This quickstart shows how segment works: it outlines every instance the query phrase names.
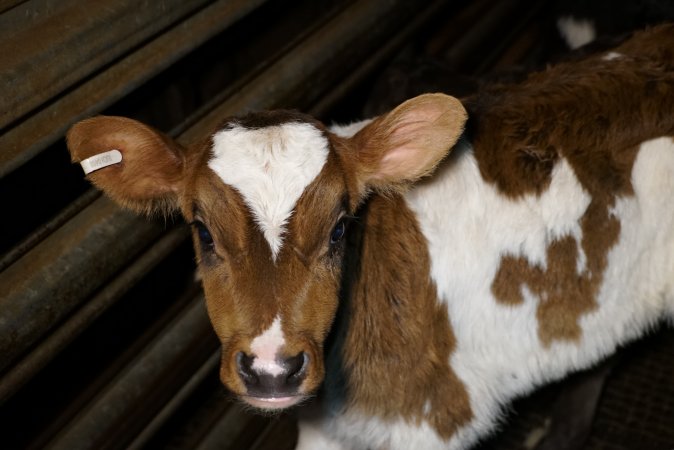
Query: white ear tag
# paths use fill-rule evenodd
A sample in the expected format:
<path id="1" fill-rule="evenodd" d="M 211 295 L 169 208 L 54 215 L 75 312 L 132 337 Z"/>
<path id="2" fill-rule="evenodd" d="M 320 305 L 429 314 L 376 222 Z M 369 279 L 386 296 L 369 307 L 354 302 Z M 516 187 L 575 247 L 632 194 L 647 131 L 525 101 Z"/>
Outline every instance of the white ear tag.
<path id="1" fill-rule="evenodd" d="M 85 175 L 105 167 L 118 163 L 122 161 L 122 153 L 118 150 L 114 149 L 103 153 L 98 154 L 83 160 L 80 163 L 84 171 Z"/>

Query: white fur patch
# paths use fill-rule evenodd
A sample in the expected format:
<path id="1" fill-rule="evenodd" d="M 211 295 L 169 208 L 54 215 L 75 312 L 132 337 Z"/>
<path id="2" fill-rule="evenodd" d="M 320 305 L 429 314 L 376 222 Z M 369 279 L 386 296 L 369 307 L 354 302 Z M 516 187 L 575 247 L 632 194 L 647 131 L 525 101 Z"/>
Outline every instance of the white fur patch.
<path id="1" fill-rule="evenodd" d="M 564 38 L 571 49 L 575 49 L 584 45 L 592 41 L 596 38 L 596 31 L 592 22 L 587 19 L 579 19 L 569 16 L 559 17 L 557 22 L 557 26 L 563 38 Z"/>
<path id="2" fill-rule="evenodd" d="M 372 121 L 374 119 L 366 119 L 361 121 L 345 125 L 334 124 L 329 127 L 330 131 L 337 135 L 341 137 L 351 137 L 354 135 Z"/>
<path id="3" fill-rule="evenodd" d="M 618 59 L 624 56 L 620 53 L 611 51 L 604 55 L 602 58 L 604 60 L 610 61 L 611 60 Z"/>
<path id="4" fill-rule="evenodd" d="M 254 217 L 271 249 L 274 261 L 281 249 L 286 225 L 303 191 L 318 175 L 327 161 L 328 151 L 328 142 L 322 132 L 310 124 L 290 122 L 284 124 L 255 129 L 249 129 L 237 125 L 219 132 L 213 136 L 212 157 L 207 165 L 227 184 L 239 191 Z"/>
<path id="5" fill-rule="evenodd" d="M 425 421 L 418 423 L 410 423 L 400 418 L 387 420 L 376 417 L 370 417 L 350 410 L 345 414 L 339 416 L 325 426 L 325 430 L 331 435 L 336 437 L 345 443 L 344 448 L 353 449 L 376 449 L 399 450 L 419 449 L 428 450 L 456 450 L 467 449 L 476 440 L 464 439 L 462 429 L 457 432 L 460 439 L 445 440 Z"/>
<path id="6" fill-rule="evenodd" d="M 298 426 L 299 430 L 298 441 L 295 450 L 350 450 L 349 447 L 344 446 L 342 442 L 335 440 L 334 436 L 329 436 L 323 429 L 320 423 L 315 423 L 314 421 L 304 420 L 298 420 Z"/>
<path id="7" fill-rule="evenodd" d="M 281 320 L 278 315 L 274 320 L 270 327 L 254 339 L 251 344 L 251 350 L 255 357 L 251 366 L 257 373 L 266 373 L 276 377 L 281 374 L 286 370 L 276 362 L 276 357 L 280 350 L 285 344 L 285 338 L 281 326 Z"/>

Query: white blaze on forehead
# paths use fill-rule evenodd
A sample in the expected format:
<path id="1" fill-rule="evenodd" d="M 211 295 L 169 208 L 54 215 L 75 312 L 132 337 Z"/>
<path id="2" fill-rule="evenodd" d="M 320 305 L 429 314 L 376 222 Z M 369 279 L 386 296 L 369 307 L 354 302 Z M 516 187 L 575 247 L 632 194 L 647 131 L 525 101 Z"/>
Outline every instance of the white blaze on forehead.
<path id="1" fill-rule="evenodd" d="M 277 363 L 276 356 L 285 344 L 285 340 L 283 332 L 281 328 L 281 321 L 278 315 L 274 320 L 270 327 L 254 339 L 251 344 L 251 351 L 254 355 L 254 359 L 251 367 L 258 373 L 264 372 L 276 376 L 284 372 L 285 369 Z"/>
<path id="2" fill-rule="evenodd" d="M 239 191 L 270 246 L 273 258 L 276 258 L 282 246 L 286 223 L 303 191 L 318 175 L 327 161 L 328 151 L 328 141 L 320 130 L 308 123 L 290 122 L 283 124 L 254 129 L 235 125 L 213 135 L 212 157 L 207 165 L 226 183 Z"/>

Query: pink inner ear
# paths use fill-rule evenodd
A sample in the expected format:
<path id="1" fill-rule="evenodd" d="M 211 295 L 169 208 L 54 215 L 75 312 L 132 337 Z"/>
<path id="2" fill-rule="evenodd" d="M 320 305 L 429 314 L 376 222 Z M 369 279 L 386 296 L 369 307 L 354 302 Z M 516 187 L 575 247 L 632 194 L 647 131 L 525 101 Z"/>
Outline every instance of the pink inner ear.
<path id="1" fill-rule="evenodd" d="M 426 152 L 421 149 L 407 144 L 407 146 L 401 146 L 386 154 L 382 160 L 379 169 L 375 175 L 376 178 L 384 180 L 399 181 L 405 180 L 412 181 L 427 174 L 434 169 L 439 160 L 437 154 L 430 152 Z"/>
<path id="2" fill-rule="evenodd" d="M 445 130 L 438 130 L 434 123 L 440 113 L 436 111 L 429 111 L 422 109 L 417 111 L 411 112 L 404 117 L 405 121 L 396 126 L 388 140 L 389 147 L 383 156 L 374 177 L 383 180 L 413 180 L 425 174 L 433 169 L 438 159 L 437 150 L 431 145 L 435 135 Z"/>
<path id="3" fill-rule="evenodd" d="M 419 172 L 424 172 L 423 167 L 427 166 L 432 163 L 433 156 L 427 152 L 426 154 L 419 148 L 415 147 L 413 143 L 409 142 L 398 146 L 388 151 L 384 156 L 381 161 L 377 171 L 374 175 L 375 178 L 385 180 L 390 179 L 394 180 L 403 179 L 413 179 L 419 176 Z"/>
<path id="4" fill-rule="evenodd" d="M 432 172 L 461 134 L 466 118 L 465 110 L 457 99 L 441 94 L 425 94 L 418 97 L 408 100 L 386 116 L 372 124 L 364 135 L 376 137 L 367 141 L 370 155 L 379 155 L 378 162 L 370 175 L 370 180 L 380 184 L 384 183 L 394 185 L 400 183 L 404 184 L 415 180 Z"/>

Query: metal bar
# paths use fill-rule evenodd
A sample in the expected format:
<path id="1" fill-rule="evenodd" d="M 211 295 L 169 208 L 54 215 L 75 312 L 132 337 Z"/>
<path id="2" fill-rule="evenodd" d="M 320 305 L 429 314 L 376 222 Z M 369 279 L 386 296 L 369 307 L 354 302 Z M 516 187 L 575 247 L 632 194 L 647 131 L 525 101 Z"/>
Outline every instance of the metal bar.
<path id="1" fill-rule="evenodd" d="M 15 7 L 20 4 L 26 1 L 27 0 L 0 0 L 0 14 Z"/>
<path id="2" fill-rule="evenodd" d="M 101 197 L 16 262 L 0 274 L 0 355 L 0 370 L 4 369 L 29 346 L 61 320 L 81 302 L 130 259 L 141 251 L 146 244 L 160 235 L 161 227 L 119 208 L 109 199 Z"/>
<path id="3" fill-rule="evenodd" d="M 312 21 L 303 26 L 301 30 L 295 30 L 291 36 L 286 37 L 278 47 L 276 52 L 271 55 L 267 55 L 253 64 L 247 64 L 246 73 L 231 82 L 216 95 L 203 104 L 186 118 L 177 128 L 177 135 L 183 135 L 186 131 L 199 124 L 202 120 L 236 93 L 250 88 L 252 82 L 261 74 L 269 70 L 271 65 L 282 58 L 291 56 L 298 45 L 315 34 L 319 30 L 339 12 L 338 5 L 343 9 L 357 0 L 340 0 L 331 7 L 325 10 L 325 16 L 311 17 Z M 187 136 L 181 140 L 188 145 L 192 143 Z M 211 131 L 202 126 L 201 130 L 205 133 Z M 202 137 L 194 133 L 194 140 Z M 285 89 L 281 85 L 279 89 Z"/>
<path id="4" fill-rule="evenodd" d="M 3 88 L 3 94 L 0 98 L 0 129 L 120 56 L 161 30 L 206 4 L 209 0 L 165 0 L 161 2 L 128 0 L 98 0 L 95 7 L 83 7 L 81 3 L 62 2 L 63 6 L 32 27 L 17 29 L 8 26 L 0 35 L 0 84 Z M 0 23 L 19 19 L 15 17 L 5 17 Z"/>
<path id="5" fill-rule="evenodd" d="M 187 130 L 181 138 L 186 142 L 193 142 L 213 131 L 226 116 L 258 110 L 282 107 L 304 107 L 315 101 L 328 87 L 337 83 L 359 63 L 365 60 L 407 21 L 418 13 L 418 2 L 407 0 L 375 0 L 356 2 L 350 6 L 288 54 L 250 82 L 246 88 L 240 90 L 214 109 L 198 123 Z"/>
<path id="6" fill-rule="evenodd" d="M 36 230 L 29 236 L 6 253 L 0 259 L 0 273 L 8 267 L 33 248 L 49 235 L 81 211 L 95 200 L 101 196 L 101 192 L 92 188 L 71 203 L 54 217 L 42 226 Z"/>
<path id="7" fill-rule="evenodd" d="M 281 415 L 272 420 L 254 443 L 250 446 L 250 450 L 292 450 L 296 445 L 297 428 L 291 421 L 287 415 Z M 214 450 L 218 447 L 216 446 L 211 447 Z"/>
<path id="8" fill-rule="evenodd" d="M 0 0 L 7 3 L 7 7 L 0 17 L 0 36 L 11 36 L 23 29 L 31 28 L 35 29 L 45 22 L 48 17 L 55 14 L 59 14 L 65 8 L 71 7 L 76 4 L 76 0 Z"/>
<path id="9" fill-rule="evenodd" d="M 143 254 L 73 315 L 69 318 L 25 357 L 12 367 L 0 380 L 0 404 L 10 397 L 57 355 L 63 349 L 71 342 L 92 322 L 108 309 L 116 301 L 187 238 L 188 234 L 187 230 L 183 228 L 177 228 L 168 233 Z"/>
<path id="10" fill-rule="evenodd" d="M 429 41 L 425 46 L 424 53 L 431 55 L 438 59 L 442 59 L 441 55 L 480 21 L 484 19 L 485 13 L 489 11 L 494 4 L 494 0 L 471 0 L 455 14 L 451 16 L 449 20 Z"/>
<path id="11" fill-rule="evenodd" d="M 195 448 L 195 450 L 240 450 L 234 446 L 239 443 L 240 437 L 246 431 L 251 432 L 250 427 L 252 426 L 259 429 L 260 436 L 266 435 L 269 429 L 269 424 L 260 423 L 259 417 L 252 418 L 250 413 L 247 414 L 240 405 L 233 403 L 212 427 L 207 434 L 203 437 Z M 252 437 L 248 438 L 252 442 L 259 440 Z"/>
<path id="12" fill-rule="evenodd" d="M 195 349 L 203 347 L 204 338 L 210 338 L 214 348 L 216 344 L 204 305 L 203 297 L 199 294 L 186 308 L 140 355 L 102 392 L 67 426 L 53 439 L 47 447 L 53 449 L 98 448 L 118 448 L 126 444 L 126 437 L 136 428 L 142 427 L 142 423 L 138 423 L 131 413 L 137 404 L 144 404 L 145 414 L 165 391 L 158 386 L 181 385 L 180 377 L 174 369 L 182 365 L 184 359 L 195 359 Z M 212 354 L 212 347 L 207 354 Z"/>
<path id="13" fill-rule="evenodd" d="M 480 68 L 481 72 L 491 72 L 503 68 L 512 67 L 517 64 L 522 64 L 527 58 L 536 53 L 536 49 L 540 46 L 541 42 L 540 38 L 543 28 L 540 21 L 533 20 L 532 22 L 525 24 L 523 28 L 518 35 L 514 38 L 512 43 L 494 59 L 493 64 Z"/>
<path id="14" fill-rule="evenodd" d="M 309 109 L 309 114 L 319 117 L 323 116 L 341 99 L 346 96 L 349 91 L 352 90 L 386 61 L 392 57 L 409 39 L 416 32 L 445 6 L 447 2 L 444 0 L 438 0 L 433 2 L 407 25 L 390 39 L 377 51 L 373 54 L 353 71 L 337 85 L 332 87 L 322 98 Z"/>
<path id="15" fill-rule="evenodd" d="M 481 43 L 487 42 L 485 37 L 493 35 L 498 29 L 500 24 L 503 26 L 509 22 L 503 19 L 510 16 L 523 4 L 523 0 L 506 0 L 499 2 L 493 3 L 491 8 L 481 16 L 479 21 L 476 22 L 474 27 L 468 28 L 464 34 L 460 36 L 459 40 L 453 41 L 449 50 L 442 56 L 449 62 L 460 65 L 464 65 L 473 60 L 479 63 L 479 59 L 475 53 L 475 49 L 479 47 Z"/>
<path id="16" fill-rule="evenodd" d="M 127 450 L 139 450 L 144 448 L 147 443 L 165 423 L 189 398 L 199 386 L 208 376 L 217 371 L 220 361 L 221 352 L 218 348 L 204 363 L 185 384 L 173 397 L 155 416 L 152 420 L 134 440 L 128 445 Z"/>
<path id="17" fill-rule="evenodd" d="M 219 0 L 121 59 L 106 69 L 87 80 L 66 95 L 50 103 L 0 136 L 0 178 L 22 165 L 62 137 L 68 127 L 79 120 L 99 112 L 114 103 L 212 37 L 222 31 L 267 0 Z"/>

